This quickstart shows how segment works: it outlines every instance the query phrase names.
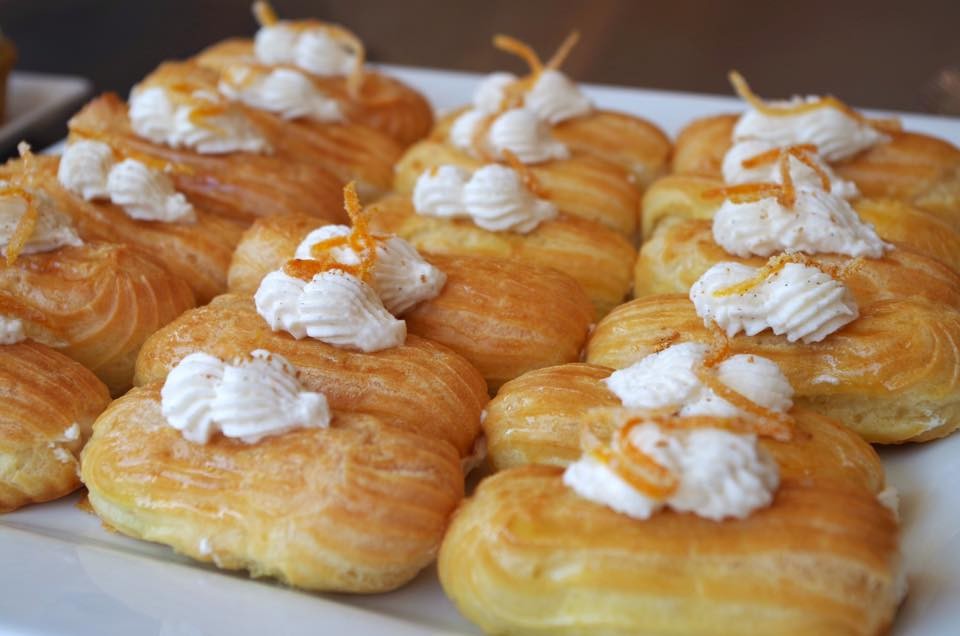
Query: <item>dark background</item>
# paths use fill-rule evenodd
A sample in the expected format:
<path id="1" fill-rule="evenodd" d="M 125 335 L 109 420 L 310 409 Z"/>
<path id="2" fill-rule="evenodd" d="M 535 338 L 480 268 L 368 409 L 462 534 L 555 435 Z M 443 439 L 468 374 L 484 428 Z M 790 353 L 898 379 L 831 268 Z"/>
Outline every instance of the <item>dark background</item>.
<path id="1" fill-rule="evenodd" d="M 281 17 L 313 17 L 345 24 L 366 42 L 371 60 L 411 65 L 481 71 L 503 68 L 518 70 L 517 62 L 489 46 L 492 34 L 502 31 L 527 40 L 546 58 L 571 28 L 579 28 L 583 38 L 564 68 L 581 81 L 700 92 L 729 93 L 724 73 L 732 67 L 741 70 L 761 94 L 772 97 L 800 93 L 832 93 L 857 106 L 938 112 L 949 111 L 936 84 L 945 69 L 960 67 L 960 0 L 922 2 L 758 1 L 745 2 L 592 0 L 475 0 L 468 2 L 436 0 L 276 0 L 274 4 Z M 114 90 L 125 96 L 131 85 L 163 59 L 189 56 L 206 45 L 233 35 L 251 35 L 255 30 L 248 0 L 0 0 L 0 26 L 18 44 L 21 69 L 82 75 L 93 79 L 96 91 Z"/>

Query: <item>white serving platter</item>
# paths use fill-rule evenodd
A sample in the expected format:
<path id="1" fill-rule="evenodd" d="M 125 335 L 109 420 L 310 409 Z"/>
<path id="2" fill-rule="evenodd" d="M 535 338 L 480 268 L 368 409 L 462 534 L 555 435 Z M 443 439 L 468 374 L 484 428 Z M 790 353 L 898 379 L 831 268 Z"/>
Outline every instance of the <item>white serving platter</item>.
<path id="1" fill-rule="evenodd" d="M 367 597 L 307 594 L 192 562 L 159 545 L 140 542 L 104 530 L 94 516 L 77 508 L 77 496 L 0 516 L 0 635 L 23 636 L 158 636 L 347 634 L 353 635 L 478 634 L 445 597 L 431 568 L 398 592 Z M 889 482 L 899 490 L 904 534 L 903 541 L 910 591 L 892 632 L 897 636 L 935 636 L 958 633 L 960 613 L 960 434 L 937 442 L 881 450 Z M 741 109 L 740 101 L 731 98 L 627 88 L 591 86 L 586 90 L 600 106 L 639 114 L 659 124 L 672 136 L 693 117 Z M 384 69 L 422 90 L 440 110 L 467 103 L 479 75 L 389 66 Z M 907 129 L 930 133 L 960 144 L 960 119 L 898 113 Z"/>

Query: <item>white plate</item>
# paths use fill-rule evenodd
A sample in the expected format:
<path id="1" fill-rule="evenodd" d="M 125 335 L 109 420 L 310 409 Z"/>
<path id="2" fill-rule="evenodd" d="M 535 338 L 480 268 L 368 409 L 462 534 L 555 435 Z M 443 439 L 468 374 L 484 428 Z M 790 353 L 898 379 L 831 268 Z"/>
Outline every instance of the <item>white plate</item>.
<path id="1" fill-rule="evenodd" d="M 0 147 L 16 144 L 38 127 L 52 123 L 55 118 L 69 115 L 69 109 L 90 93 L 92 85 L 89 80 L 81 77 L 15 71 L 11 74 L 8 87 L 6 119 L 0 129 Z"/>
<path id="2" fill-rule="evenodd" d="M 478 634 L 445 598 L 432 569 L 398 592 L 366 597 L 307 594 L 200 565 L 173 554 L 169 549 L 104 531 L 95 517 L 77 509 L 74 497 L 0 516 L 0 633 L 33 636 L 60 634 L 108 636 L 149 635 L 168 636 L 298 634 L 457 634 Z M 931 636 L 956 632 L 960 617 L 960 481 L 960 435 L 929 444 L 882 450 L 889 481 L 900 491 L 910 591 L 893 632 L 898 635 Z M 693 117 L 738 109 L 739 101 L 729 98 L 610 87 L 589 87 L 588 92 L 602 106 L 637 113 L 658 123 L 671 135 Z M 432 70 L 386 67 L 391 72 L 430 95 L 439 109 L 467 103 L 478 76 Z M 929 132 L 960 144 L 960 120 L 905 114 L 902 118 L 907 129 Z"/>

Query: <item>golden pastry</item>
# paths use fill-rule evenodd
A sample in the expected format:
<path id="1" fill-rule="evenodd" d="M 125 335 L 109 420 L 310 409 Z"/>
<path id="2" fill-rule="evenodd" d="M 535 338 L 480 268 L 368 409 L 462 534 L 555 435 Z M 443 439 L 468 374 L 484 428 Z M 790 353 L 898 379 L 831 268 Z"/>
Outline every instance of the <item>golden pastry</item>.
<path id="1" fill-rule="evenodd" d="M 456 513 L 439 554 L 439 575 L 445 591 L 464 615 L 489 633 L 534 634 L 714 633 L 759 634 L 883 634 L 891 623 L 900 597 L 898 585 L 898 527 L 893 515 L 864 483 L 826 480 L 795 472 L 781 463 L 781 484 L 773 505 L 742 520 L 715 521 L 667 511 L 641 522 L 581 497 L 563 483 L 563 469 L 552 466 L 528 466 L 507 470 L 486 479 Z M 824 425 L 815 420 L 808 430 L 816 439 L 802 456 L 818 462 L 821 453 L 830 453 L 830 433 L 821 441 L 815 435 Z M 873 471 L 880 473 L 879 463 L 865 446 L 856 461 L 874 464 Z M 779 459 L 777 447 L 770 443 L 766 449 Z"/>
<path id="2" fill-rule="evenodd" d="M 93 421 L 110 403 L 108 388 L 83 366 L 46 346 L 30 342 L 21 342 L 16 344 L 0 344 L 0 417 L 0 512 L 7 512 L 28 504 L 52 500 L 68 494 L 79 487 L 79 452 L 90 435 Z M 4 332 L 4 320 L 0 317 L 0 332 Z M 0 333 L 0 342 L 4 342 L 4 334 Z"/>
<path id="3" fill-rule="evenodd" d="M 303 589 L 369 593 L 387 591 L 403 585 L 433 560 L 450 514 L 464 493 L 458 450 L 445 441 L 399 429 L 371 415 L 335 410 L 327 428 L 302 428 L 250 443 L 218 435 L 205 444 L 187 440 L 165 420 L 161 407 L 161 383 L 137 388 L 113 403 L 94 425 L 94 433 L 82 456 L 82 476 L 95 512 L 110 526 L 130 536 L 169 545 L 181 553 L 222 568 L 247 570 L 254 576 L 270 576 Z"/>
<path id="4" fill-rule="evenodd" d="M 229 152 L 221 154 L 202 154 L 185 147 L 173 147 L 141 138 L 132 131 L 127 106 L 114 94 L 105 94 L 93 100 L 69 121 L 70 140 L 97 140 L 108 144 L 121 155 L 169 164 L 172 168 L 170 175 L 177 190 L 182 193 L 195 205 L 205 210 L 249 223 L 259 217 L 281 212 L 299 212 L 338 222 L 344 220 L 340 203 L 341 182 L 333 175 L 310 164 L 294 161 L 282 155 L 247 152 Z"/>
<path id="5" fill-rule="evenodd" d="M 469 360 L 483 375 L 491 391 L 496 391 L 502 383 L 532 369 L 578 360 L 593 317 L 592 304 L 574 280 L 558 271 L 526 265 L 502 258 L 434 255 L 424 254 L 425 258 L 447 277 L 439 296 L 420 303 L 403 314 L 409 333 L 443 344 Z M 247 231 L 237 248 L 230 270 L 230 292 L 241 294 L 253 294 L 266 274 L 281 267 L 297 252 L 300 245 L 317 226 L 316 220 L 309 217 L 279 215 L 259 220 Z"/>
<path id="6" fill-rule="evenodd" d="M 231 256 L 243 230 L 243 223 L 187 206 L 190 210 L 191 218 L 182 222 L 169 222 L 131 218 L 120 205 L 112 204 L 109 199 L 84 200 L 82 196 L 65 188 L 58 179 L 59 158 L 51 156 L 37 156 L 34 161 L 36 186 L 43 189 L 57 209 L 69 217 L 80 238 L 84 240 L 126 244 L 140 249 L 142 254 L 153 259 L 190 285 L 199 303 L 204 303 L 226 290 L 226 276 Z M 0 171 L 0 178 L 7 179 L 24 171 L 25 167 L 19 159 L 7 163 Z M 142 196 L 149 197 L 154 193 L 148 192 Z M 88 159 L 79 155 L 78 160 Z M 91 170 L 87 165 L 83 170 Z"/>
<path id="7" fill-rule="evenodd" d="M 211 46 L 195 57 L 196 62 L 227 76 L 242 73 L 244 82 L 276 68 L 292 70 L 308 78 L 311 85 L 326 99 L 335 101 L 341 116 L 348 122 L 372 128 L 392 138 L 404 147 L 426 136 L 433 123 L 433 111 L 426 99 L 417 91 L 397 80 L 364 66 L 365 50 L 362 42 L 352 33 L 340 26 L 313 20 L 287 21 L 278 19 L 266 2 L 256 2 L 253 9 L 261 28 L 254 40 L 235 38 Z M 298 49 L 298 42 L 307 38 L 312 40 Z M 301 52 L 312 50 L 313 54 Z"/>
<path id="8" fill-rule="evenodd" d="M 955 226 L 960 222 L 960 149 L 946 141 L 925 135 L 904 131 L 889 122 L 878 122 L 867 120 L 845 105 L 830 97 L 802 104 L 796 99 L 786 104 L 765 104 L 750 91 L 740 78 L 734 85 L 753 109 L 749 112 L 769 117 L 783 116 L 784 120 L 792 116 L 808 115 L 818 109 L 822 112 L 836 111 L 852 122 L 877 129 L 880 134 L 873 143 L 852 153 L 830 161 L 831 166 L 841 178 L 853 181 L 864 196 L 897 198 L 932 212 Z M 734 131 L 741 119 L 736 115 L 721 115 L 694 121 L 677 136 L 673 157 L 674 173 L 716 177 L 720 175 L 724 157 L 733 143 Z M 828 126 L 819 126 L 819 133 L 827 134 Z M 822 138 L 821 145 L 835 141 Z M 806 132 L 811 134 L 815 127 L 811 125 Z"/>
<path id="9" fill-rule="evenodd" d="M 757 257 L 742 258 L 728 254 L 714 241 L 710 221 L 670 218 L 663 221 L 642 248 L 635 267 L 634 294 L 637 298 L 655 294 L 684 293 L 711 267 L 721 262 L 739 262 L 760 268 L 768 259 Z M 869 304 L 879 300 L 918 297 L 960 309 L 960 274 L 955 270 L 933 259 L 906 248 L 897 247 L 880 258 L 863 258 L 853 261 L 848 257 L 832 254 L 822 254 L 810 257 L 811 261 L 829 267 L 842 267 L 849 264 L 849 270 L 843 279 L 853 293 L 859 305 Z M 960 250 L 960 236 L 952 236 L 956 243 Z"/>
<path id="10" fill-rule="evenodd" d="M 881 238 L 916 250 L 938 259 L 960 271 L 960 224 L 894 199 L 857 198 L 850 203 L 862 220 L 872 224 Z M 706 195 L 723 187 L 722 181 L 712 177 L 672 175 L 658 180 L 646 191 L 643 201 L 643 236 L 649 239 L 663 220 L 672 217 L 702 219 L 712 219 L 723 202 L 721 197 Z"/>
<path id="11" fill-rule="evenodd" d="M 263 147 L 251 148 L 253 152 L 273 155 L 284 162 L 306 164 L 319 171 L 327 171 L 342 181 L 356 180 L 361 191 L 371 196 L 390 190 L 393 178 L 393 165 L 402 153 L 402 147 L 391 138 L 366 126 L 348 123 L 316 123 L 304 118 L 287 119 L 278 114 L 231 100 L 218 91 L 224 81 L 217 72 L 189 61 L 164 63 L 142 80 L 131 92 L 130 116 L 135 129 L 142 116 L 143 125 L 146 130 L 161 126 L 163 117 L 153 112 L 153 95 L 146 95 L 150 91 L 164 91 L 171 103 L 194 109 L 192 118 L 199 126 L 227 128 L 222 120 L 226 115 L 245 119 L 251 136 L 257 136 Z M 214 96 L 198 98 L 197 94 Z"/>
<path id="12" fill-rule="evenodd" d="M 621 166 L 632 174 L 634 183 L 641 190 L 666 171 L 671 149 L 670 140 L 657 126 L 641 118 L 628 114 L 595 108 L 587 97 L 558 69 L 579 38 L 575 31 L 547 63 L 543 63 L 529 46 L 509 36 L 496 36 L 493 41 L 497 48 L 521 57 L 530 67 L 530 74 L 522 78 L 505 73 L 494 73 L 483 80 L 476 90 L 473 106 L 456 110 L 441 118 L 431 135 L 433 141 L 443 143 L 450 138 L 451 128 L 462 115 L 472 109 L 492 116 L 499 110 L 522 107 L 531 109 L 550 125 L 553 137 L 575 153 L 591 154 Z"/>
<path id="13" fill-rule="evenodd" d="M 162 380 L 179 361 L 191 353 L 202 351 L 226 360 L 243 356 L 256 349 L 266 349 L 283 356 L 300 370 L 303 382 L 309 389 L 324 392 L 333 409 L 369 414 L 400 428 L 448 441 L 464 455 L 469 452 L 479 430 L 480 414 L 487 402 L 487 388 L 481 376 L 468 362 L 445 347 L 411 334 L 404 345 L 371 353 L 351 351 L 308 338 L 297 340 L 285 333 L 273 331 L 258 313 L 251 298 L 229 294 L 215 298 L 209 305 L 185 313 L 146 342 L 137 360 L 135 384 L 141 386 Z"/>
<path id="14" fill-rule="evenodd" d="M 637 220 L 641 194 L 626 177 L 625 172 L 619 167 L 589 155 L 574 155 L 568 159 L 550 161 L 537 165 L 530 165 L 526 168 L 533 175 L 547 199 L 555 205 L 563 215 L 595 222 L 632 239 L 637 230 Z M 469 171 L 477 170 L 489 162 L 476 159 L 452 146 L 431 141 L 423 141 L 412 146 L 396 164 L 395 192 L 412 196 L 418 179 L 425 173 L 446 164 L 456 166 Z"/>
<path id="15" fill-rule="evenodd" d="M 960 426 L 960 377 L 955 373 L 960 360 L 960 311 L 919 297 L 881 300 L 859 306 L 859 317 L 818 343 L 788 342 L 784 335 L 762 334 L 750 337 L 739 335 L 729 340 L 731 352 L 761 355 L 777 363 L 796 391 L 796 403 L 839 420 L 871 442 L 890 443 L 928 440 L 945 436 Z M 587 346 L 587 362 L 617 369 L 626 367 L 649 354 L 679 341 L 712 342 L 715 336 L 704 324 L 687 295 L 657 295 L 636 299 L 617 308 L 599 323 Z"/>
<path id="16" fill-rule="evenodd" d="M 623 300 L 630 287 L 630 269 L 637 253 L 627 239 L 600 224 L 576 218 L 562 216 L 539 224 L 537 228 L 525 235 L 509 232 L 499 232 L 482 229 L 469 220 L 435 218 L 416 214 L 409 196 L 391 195 L 370 206 L 370 223 L 373 230 L 397 235 L 407 240 L 419 250 L 433 254 L 472 255 L 512 259 L 531 266 L 557 269 L 577 281 L 593 303 L 600 317 Z"/>

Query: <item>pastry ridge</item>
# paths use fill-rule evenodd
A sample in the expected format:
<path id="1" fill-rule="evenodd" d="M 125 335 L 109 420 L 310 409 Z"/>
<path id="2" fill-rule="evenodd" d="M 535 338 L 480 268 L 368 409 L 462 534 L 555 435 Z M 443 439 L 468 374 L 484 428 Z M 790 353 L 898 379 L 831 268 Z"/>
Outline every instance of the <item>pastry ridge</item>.
<path id="1" fill-rule="evenodd" d="M 80 364 L 44 345 L 26 341 L 18 344 L 0 345 L 0 466 L 0 512 L 7 512 L 28 504 L 47 501 L 61 497 L 80 487 L 79 470 L 80 450 L 91 434 L 93 421 L 110 403 L 108 388 L 91 372 Z"/>
<path id="2" fill-rule="evenodd" d="M 535 266 L 552 268 L 564 273 L 576 280 L 593 303 L 600 317 L 624 300 L 631 286 L 631 264 L 635 261 L 636 251 L 626 238 L 600 224 L 571 217 L 563 217 L 542 223 L 529 234 L 523 235 L 507 232 L 489 232 L 466 220 L 441 219 L 417 215 L 408 196 L 391 195 L 370 206 L 370 226 L 377 231 L 395 234 L 407 240 L 420 251 L 438 254 L 477 255 L 512 259 Z"/>
<path id="3" fill-rule="evenodd" d="M 252 445 L 218 436 L 205 446 L 187 441 L 164 421 L 160 408 L 160 383 L 135 389 L 112 404 L 94 425 L 94 435 L 83 451 L 82 473 L 92 507 L 106 523 L 128 535 L 165 544 L 197 560 L 214 562 L 220 568 L 249 570 L 253 576 L 269 576 L 304 589 L 372 593 L 398 588 L 433 560 L 450 514 L 464 493 L 459 454 L 449 443 L 397 429 L 369 415 L 335 411 L 329 428 L 301 429 L 265 439 Z"/>
<path id="4" fill-rule="evenodd" d="M 795 402 L 841 421 L 871 442 L 888 443 L 930 440 L 947 435 L 960 427 L 960 311 L 919 297 L 881 300 L 859 307 L 860 317 L 817 344 L 789 343 L 785 337 L 765 333 L 751 337 L 739 335 L 730 340 L 731 353 L 755 354 L 776 361 L 795 390 Z M 621 369 L 664 347 L 684 340 L 712 343 L 713 338 L 686 295 L 663 294 L 636 299 L 620 306 L 599 322 L 587 346 L 586 362 Z"/>
<path id="5" fill-rule="evenodd" d="M 28 337 L 52 347 L 90 369 L 118 396 L 130 387 L 137 353 L 148 336 L 195 305 L 193 293 L 188 285 L 139 251 L 124 245 L 90 242 L 80 246 L 64 247 L 54 251 L 20 256 L 12 267 L 0 267 L 0 315 L 21 319 Z"/>
<path id="6" fill-rule="evenodd" d="M 308 338 L 297 340 L 285 333 L 273 332 L 256 311 L 252 298 L 229 294 L 215 298 L 210 304 L 185 313 L 149 338 L 143 347 L 137 360 L 134 382 L 138 387 L 161 381 L 178 362 L 191 353 L 202 351 L 225 360 L 246 356 L 255 349 L 265 349 L 282 356 L 299 370 L 301 381 L 310 390 L 324 392 L 332 409 L 369 414 L 399 428 L 449 442 L 463 455 L 468 455 L 480 430 L 480 415 L 488 400 L 486 384 L 478 371 L 463 358 L 442 345 L 410 334 L 405 345 L 368 354 L 343 349 Z"/>

